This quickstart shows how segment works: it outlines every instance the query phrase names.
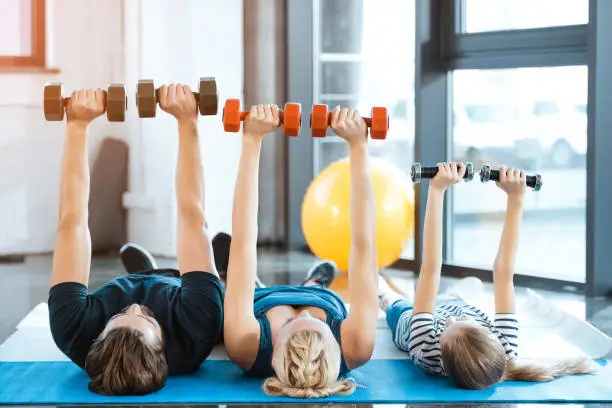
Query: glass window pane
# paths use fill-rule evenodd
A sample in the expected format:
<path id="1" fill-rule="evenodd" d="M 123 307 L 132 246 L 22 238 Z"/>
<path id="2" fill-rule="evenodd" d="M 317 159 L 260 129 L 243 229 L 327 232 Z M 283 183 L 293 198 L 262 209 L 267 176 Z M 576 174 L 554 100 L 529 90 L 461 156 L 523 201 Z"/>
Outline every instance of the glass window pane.
<path id="1" fill-rule="evenodd" d="M 527 191 L 517 266 L 518 273 L 585 282 L 585 234 L 587 119 L 587 67 L 554 67 L 549 68 L 524 68 L 516 69 L 455 71 L 453 78 L 453 159 L 472 161 L 477 166 L 484 162 L 527 169 L 528 174 L 541 173 L 544 187 L 538 192 Z M 460 185 L 452 191 L 453 200 L 451 264 L 489 269 L 492 268 L 502 230 L 505 208 L 505 194 L 492 183 L 483 184 L 476 175 L 473 182 Z"/>
<path id="2" fill-rule="evenodd" d="M 385 106 L 389 109 L 390 128 L 386 141 L 370 141 L 370 151 L 373 157 L 385 157 L 408 174 L 413 160 L 414 140 L 414 70 L 415 15 L 414 2 L 402 0 L 315 0 L 314 102 L 327 104 L 331 108 L 337 105 L 358 109 L 362 116 L 369 116 L 372 106 Z M 329 129 L 329 137 L 315 145 L 315 166 L 318 172 L 332 162 L 349 155 L 346 143 L 336 138 Z M 409 243 L 404 257 L 413 258 L 413 243 Z"/>
<path id="3" fill-rule="evenodd" d="M 27 56 L 31 55 L 31 12 L 30 10 L 31 2 L 24 0 L 0 0 L 0 10 L 3 10 L 0 14 L 0 57 L 5 56 Z"/>
<path id="4" fill-rule="evenodd" d="M 325 53 L 359 53 L 362 47 L 362 39 L 361 35 L 363 20 L 363 5 L 360 1 L 350 0 L 324 0 L 320 2 L 320 11 L 321 24 L 320 28 L 321 42 L 321 50 Z"/>
<path id="5" fill-rule="evenodd" d="M 469 33 L 503 30 L 525 29 L 572 25 L 587 24 L 589 11 L 588 0 L 465 0 L 465 31 Z"/>

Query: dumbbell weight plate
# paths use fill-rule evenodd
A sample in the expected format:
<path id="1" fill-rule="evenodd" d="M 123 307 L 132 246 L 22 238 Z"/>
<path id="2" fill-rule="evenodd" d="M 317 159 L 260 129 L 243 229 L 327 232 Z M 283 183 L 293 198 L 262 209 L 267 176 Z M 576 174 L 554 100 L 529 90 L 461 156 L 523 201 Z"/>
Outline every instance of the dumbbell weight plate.
<path id="1" fill-rule="evenodd" d="M 241 124 L 240 115 L 240 99 L 227 99 L 225 105 L 223 109 L 222 118 L 224 129 L 227 132 L 239 132 Z"/>
<path id="2" fill-rule="evenodd" d="M 410 175 L 411 179 L 414 183 L 420 183 L 421 181 L 421 167 L 420 163 L 414 163 L 411 167 Z"/>
<path id="3" fill-rule="evenodd" d="M 199 111 L 201 115 L 216 115 L 218 111 L 218 91 L 216 82 L 215 78 L 211 77 L 200 77 L 199 87 L 198 102 Z"/>
<path id="4" fill-rule="evenodd" d="M 157 100 L 157 94 L 153 80 L 139 80 L 137 86 L 136 101 L 138 112 L 139 118 L 152 118 L 156 116 Z"/>
<path id="5" fill-rule="evenodd" d="M 44 88 L 44 109 L 45 119 L 48 121 L 62 121 L 64 117 L 65 109 L 63 95 L 62 96 L 63 88 L 62 83 L 47 83 Z"/>
<path id="6" fill-rule="evenodd" d="M 323 104 L 314 104 L 312 110 L 310 120 L 310 124 L 312 137 L 326 137 L 329 124 L 329 117 L 328 106 Z"/>
<path id="7" fill-rule="evenodd" d="M 301 105 L 296 103 L 287 103 L 283 112 L 283 132 L 284 136 L 295 137 L 299 135 L 301 124 Z"/>
<path id="8" fill-rule="evenodd" d="M 386 139 L 388 131 L 389 125 L 389 119 L 388 112 L 387 108 L 383 107 L 374 107 L 371 111 L 371 126 L 370 135 L 372 139 L 376 139 L 381 140 Z"/>
<path id="9" fill-rule="evenodd" d="M 107 96 L 107 104 L 106 108 L 107 112 L 107 117 L 110 122 L 125 122 L 125 115 L 127 108 L 127 98 L 126 89 L 124 85 L 120 84 L 111 84 L 108 89 Z"/>

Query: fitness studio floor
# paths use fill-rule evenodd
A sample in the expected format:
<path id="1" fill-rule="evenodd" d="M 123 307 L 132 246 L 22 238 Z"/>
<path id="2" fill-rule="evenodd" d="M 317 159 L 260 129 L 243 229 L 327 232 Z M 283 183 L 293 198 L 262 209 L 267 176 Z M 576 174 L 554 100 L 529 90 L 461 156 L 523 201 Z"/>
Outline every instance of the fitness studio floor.
<path id="1" fill-rule="evenodd" d="M 16 326 L 36 305 L 47 300 L 49 272 L 51 268 L 51 256 L 27 256 L 23 262 L 0 264 L 0 338 L 0 343 L 4 342 L 14 331 Z M 268 251 L 261 251 L 259 255 L 260 261 L 259 275 L 266 285 L 283 284 L 298 284 L 315 258 L 309 255 L 297 252 L 284 253 Z M 539 291 L 558 306 L 584 317 L 587 309 L 590 315 L 587 320 L 607 334 L 612 336 L 612 301 L 586 301 L 582 295 Z M 91 278 L 92 289 L 121 274 L 122 268 L 118 258 L 110 255 L 94 257 Z M 394 283 L 404 290 L 410 290 L 414 283 L 414 275 L 409 272 L 389 270 Z M 334 283 L 334 287 L 346 300 L 347 296 L 347 280 L 341 275 Z M 515 404 L 479 405 L 450 405 L 448 406 L 509 407 L 532 407 L 532 404 Z M 158 259 L 160 266 L 175 266 L 175 259 Z M 442 283 L 443 289 L 453 284 L 454 279 L 444 278 Z M 525 297 L 524 289 L 518 288 L 519 296 Z M 592 408 L 600 405 L 585 405 Z M 584 405 L 572 405 L 572 407 L 581 407 Z M 490 285 L 486 284 L 486 289 L 490 289 Z"/>

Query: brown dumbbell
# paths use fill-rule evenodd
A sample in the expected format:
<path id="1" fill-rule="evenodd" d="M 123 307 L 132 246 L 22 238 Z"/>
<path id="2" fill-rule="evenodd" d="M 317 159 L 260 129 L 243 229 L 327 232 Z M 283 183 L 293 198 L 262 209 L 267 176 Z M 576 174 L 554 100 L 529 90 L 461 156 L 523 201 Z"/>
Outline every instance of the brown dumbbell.
<path id="1" fill-rule="evenodd" d="M 279 111 L 280 122 L 283 126 L 283 132 L 284 136 L 289 136 L 294 137 L 299 135 L 301 124 L 301 105 L 297 103 L 286 103 L 284 109 L 284 110 Z M 222 118 L 225 132 L 239 132 L 240 130 L 241 122 L 246 118 L 249 113 L 240 110 L 240 99 L 227 99 L 223 111 L 223 116 Z"/>
<path id="2" fill-rule="evenodd" d="M 370 127 L 370 135 L 372 139 L 386 139 L 389 126 L 389 118 L 387 108 L 383 107 L 373 107 L 371 111 L 371 118 L 363 117 L 362 118 L 368 127 Z M 331 123 L 331 115 L 328 110 L 328 106 L 323 104 L 314 104 L 312 110 L 310 120 L 310 125 L 312 133 L 312 137 L 325 137 L 327 134 L 327 130 Z"/>
<path id="3" fill-rule="evenodd" d="M 156 110 L 159 99 L 159 88 L 155 88 L 154 80 L 139 80 L 137 88 L 136 101 L 138 112 L 140 118 L 151 118 L 156 116 Z M 209 77 L 202 77 L 199 83 L 199 91 L 193 93 L 198 104 L 198 110 L 201 115 L 216 115 L 218 108 L 218 92 L 215 78 Z"/>
<path id="4" fill-rule="evenodd" d="M 44 113 L 47 121 L 63 121 L 66 108 L 71 98 L 63 96 L 63 85 L 60 83 L 47 83 L 44 88 Z M 125 86 L 121 84 L 110 84 L 105 92 L 106 100 L 106 109 L 107 117 L 110 122 L 124 122 L 127 109 L 127 99 Z"/>

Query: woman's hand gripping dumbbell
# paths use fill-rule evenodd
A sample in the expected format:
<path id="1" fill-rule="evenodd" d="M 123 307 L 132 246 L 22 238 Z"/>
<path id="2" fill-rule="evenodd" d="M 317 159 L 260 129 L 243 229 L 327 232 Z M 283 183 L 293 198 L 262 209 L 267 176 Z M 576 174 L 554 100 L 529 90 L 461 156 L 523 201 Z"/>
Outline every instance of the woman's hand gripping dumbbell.
<path id="1" fill-rule="evenodd" d="M 295 137 L 299 135 L 301 124 L 301 105 L 297 103 L 286 103 L 284 109 L 285 110 L 279 110 L 279 117 L 280 125 L 283 125 L 283 135 L 289 137 Z M 251 112 L 240 111 L 240 100 L 236 99 L 227 99 L 223 111 L 223 115 L 222 119 L 225 132 L 240 132 L 241 122 L 244 121 Z"/>
<path id="2" fill-rule="evenodd" d="M 389 127 L 389 118 L 387 108 L 383 107 L 373 107 L 371 111 L 371 118 L 362 117 L 363 120 L 370 129 L 370 137 L 373 139 L 386 139 Z M 311 112 L 310 123 L 312 137 L 325 137 L 327 134 L 327 130 L 331 123 L 331 114 L 328 109 L 328 106 L 324 104 L 314 104 Z"/>
<path id="3" fill-rule="evenodd" d="M 421 164 L 417 162 L 412 165 L 410 174 L 411 178 L 414 183 L 420 183 L 424 179 L 431 179 L 437 174 L 439 170 L 438 166 L 433 166 L 425 167 L 421 166 Z M 463 178 L 465 182 L 466 181 L 471 181 L 474 175 L 474 171 L 473 164 L 470 162 L 461 163 L 466 167 L 466 170 Z"/>
<path id="4" fill-rule="evenodd" d="M 492 169 L 491 165 L 487 164 L 483 164 L 480 171 L 480 178 L 481 182 L 495 181 L 498 182 L 500 181 L 500 170 L 496 169 Z M 539 191 L 542 186 L 542 178 L 540 174 L 534 175 L 526 175 L 526 185 L 531 188 L 535 191 Z M 505 172 L 509 169 L 503 168 Z"/>

